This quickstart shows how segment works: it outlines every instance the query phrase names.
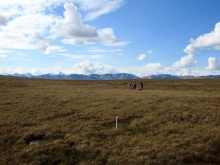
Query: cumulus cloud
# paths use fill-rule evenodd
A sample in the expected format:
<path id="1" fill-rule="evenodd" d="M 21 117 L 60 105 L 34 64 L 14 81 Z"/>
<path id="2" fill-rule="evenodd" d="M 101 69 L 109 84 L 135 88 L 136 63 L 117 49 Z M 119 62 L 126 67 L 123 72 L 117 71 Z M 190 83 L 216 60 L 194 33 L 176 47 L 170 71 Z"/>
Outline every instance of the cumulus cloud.
<path id="1" fill-rule="evenodd" d="M 34 40 L 41 40 L 50 42 L 54 40 L 53 39 L 52 37 L 46 37 L 36 32 L 32 34 L 31 33 L 30 38 L 32 38 Z"/>
<path id="2" fill-rule="evenodd" d="M 43 70 L 35 69 L 30 70 L 23 68 L 18 68 L 16 69 L 9 69 L 1 71 L 0 70 L 0 74 L 5 75 L 10 74 L 14 74 L 16 73 L 21 74 L 25 74 L 30 73 L 34 75 L 40 75 L 44 74 L 53 73 L 53 72 L 52 70 L 47 68 Z"/>
<path id="3" fill-rule="evenodd" d="M 65 18 L 63 19 L 58 20 L 55 25 L 55 29 L 57 36 L 68 37 L 68 38 L 63 39 L 62 42 L 66 44 L 78 45 L 82 45 L 95 43 L 98 42 L 98 34 L 96 28 L 92 27 L 88 25 L 84 25 L 81 19 L 81 15 L 78 11 L 77 13 L 77 7 L 70 3 L 67 3 L 63 5 L 66 10 L 64 13 Z"/>
<path id="4" fill-rule="evenodd" d="M 36 42 L 34 41 L 52 41 L 53 37 L 45 37 L 40 34 L 46 34 L 50 36 L 53 34 L 48 29 L 53 25 L 56 20 L 56 17 L 52 15 L 45 15 L 41 13 L 29 14 L 25 15 L 23 12 L 21 15 L 17 15 L 11 18 L 11 20 L 8 24 L 7 27 L 2 27 L 0 33 L 0 39 L 1 37 L 0 43 L 0 47 L 8 49 L 37 49 L 36 45 L 35 47 Z"/>
<path id="5" fill-rule="evenodd" d="M 146 55 L 145 54 L 141 54 L 137 59 L 141 61 L 145 59 L 146 59 Z"/>
<path id="6" fill-rule="evenodd" d="M 205 49 L 212 50 L 210 49 L 220 50 L 220 22 L 218 22 L 215 26 L 214 30 L 209 33 L 207 33 L 203 35 L 201 35 L 197 38 L 195 40 L 191 38 L 190 42 L 191 42 L 183 51 L 188 54 L 188 55 L 181 58 L 181 60 L 175 63 L 170 67 L 173 68 L 181 69 L 181 71 L 183 74 L 200 73 L 197 71 L 193 71 L 193 68 L 196 64 L 197 66 L 197 61 L 193 59 L 193 56 L 198 53 L 199 50 Z M 210 71 L 218 70 L 219 68 L 219 62 L 216 58 L 212 57 L 211 56 L 208 60 L 209 65 L 205 68 Z"/>
<path id="7" fill-rule="evenodd" d="M 199 50 L 205 49 L 212 50 L 210 49 L 220 50 L 220 22 L 218 22 L 215 26 L 214 30 L 209 33 L 207 33 L 203 35 L 201 35 L 197 38 L 195 40 L 191 38 L 190 42 L 192 42 L 190 44 L 186 46 L 186 47 L 183 51 L 189 55 L 182 57 L 180 61 L 175 62 L 170 68 L 179 69 L 181 69 L 181 73 L 184 74 L 199 73 L 195 71 L 193 71 L 193 68 L 196 64 L 197 66 L 197 61 L 193 59 L 193 56 L 198 53 Z M 218 70 L 219 68 L 219 61 L 213 57 L 210 57 L 208 60 L 209 64 L 208 67 L 205 68 L 208 70 Z"/>
<path id="8" fill-rule="evenodd" d="M 25 35 L 21 33 L 11 32 L 5 32 L 1 31 L 0 34 L 0 39 L 1 37 L 0 44 L 0 48 L 7 49 L 35 49 L 35 47 L 29 43 L 31 43 L 31 42 L 29 38 Z"/>
<path id="9" fill-rule="evenodd" d="M 9 21 L 8 18 L 0 14 L 0 26 L 6 26 Z"/>
<path id="10" fill-rule="evenodd" d="M 104 28 L 106 29 L 102 29 L 98 30 L 98 33 L 100 37 L 102 40 L 102 44 L 106 46 L 122 46 L 127 44 L 130 42 L 118 42 L 118 40 L 114 34 L 113 30 L 110 28 Z"/>
<path id="11" fill-rule="evenodd" d="M 161 69 L 163 68 L 163 65 L 159 63 L 150 63 L 144 66 L 136 67 L 133 69 L 137 70 L 138 73 L 136 74 L 141 77 L 154 74 L 155 75 L 159 74 Z"/>
<path id="12" fill-rule="evenodd" d="M 214 31 L 209 32 L 211 33 L 207 33 L 205 34 L 200 36 L 196 39 L 195 40 L 191 39 L 191 44 L 187 46 L 184 50 L 184 52 L 189 54 L 194 55 L 196 53 L 196 49 L 212 48 L 213 49 L 220 50 L 220 22 L 218 22 L 215 26 Z"/>
<path id="13" fill-rule="evenodd" d="M 171 67 L 168 67 L 162 71 L 166 71 L 164 72 L 169 71 L 171 73 L 176 73 L 176 75 L 190 75 L 192 72 L 193 67 L 197 65 L 197 61 L 193 59 L 193 55 L 189 54 L 181 58 L 181 60 L 174 63 L 173 64 Z"/>
<path id="14" fill-rule="evenodd" d="M 49 44 L 50 43 L 47 43 L 43 41 L 39 41 L 35 43 L 34 48 L 38 49 L 39 50 L 45 51 L 47 48 Z"/>
<path id="15" fill-rule="evenodd" d="M 61 41 L 66 44 L 77 45 L 91 44 L 99 42 L 99 36 L 95 27 L 92 27 L 83 23 L 81 14 L 77 12 L 77 7 L 70 3 L 76 4 L 82 12 L 87 20 L 91 20 L 96 18 L 101 15 L 114 11 L 122 6 L 124 0 L 49 0 L 32 1 L 28 0 L 16 1 L 12 1 L 1 1 L 0 9 L 1 13 L 0 18 L 0 25 L 8 25 L 6 26 L 1 26 L 0 37 L 0 48 L 11 49 L 33 49 L 46 50 L 48 43 L 42 43 L 45 42 L 50 42 L 54 40 L 57 36 L 67 37 Z M 64 13 L 65 18 L 64 19 L 60 16 L 56 15 L 53 11 L 53 9 L 63 4 L 66 9 Z"/>
<path id="16" fill-rule="evenodd" d="M 183 68 L 195 67 L 193 66 L 197 65 L 197 61 L 193 59 L 193 56 L 192 55 L 189 55 L 182 57 L 180 61 L 175 62 L 172 66 L 172 67 L 176 68 L 185 69 Z"/>
<path id="17" fill-rule="evenodd" d="M 154 52 L 151 50 L 148 51 L 149 55 L 150 54 Z"/>
<path id="18" fill-rule="evenodd" d="M 158 63 L 149 63 L 149 64 L 142 66 L 134 67 L 130 67 L 118 69 L 118 72 L 121 73 L 130 73 L 136 75 L 140 77 L 148 76 L 153 74 L 155 75 L 160 74 L 160 71 L 165 67 L 162 64 Z"/>
<path id="19" fill-rule="evenodd" d="M 88 75 L 91 74 L 99 74 L 112 73 L 116 73 L 115 69 L 113 67 L 106 65 L 105 65 L 98 63 L 94 63 L 87 60 L 84 61 L 84 62 L 76 64 L 72 69 L 72 73 Z"/>
<path id="20" fill-rule="evenodd" d="M 218 60 L 214 57 L 209 57 L 208 60 L 208 66 L 205 68 L 208 70 L 220 70 L 220 61 Z"/>
<path id="21" fill-rule="evenodd" d="M 194 55 L 198 52 L 197 51 L 195 47 L 194 48 L 193 44 L 191 44 L 187 46 L 183 51 L 189 55 L 193 56 Z"/>
<path id="22" fill-rule="evenodd" d="M 113 67 L 99 63 L 92 62 L 88 60 L 85 59 L 83 62 L 79 63 L 78 63 L 71 68 L 64 70 L 62 70 L 63 73 L 68 74 L 82 74 L 86 75 L 93 74 L 101 74 L 112 73 L 116 73 L 116 71 Z M 57 63 L 53 68 L 47 68 L 43 70 L 37 69 L 28 70 L 23 68 L 18 68 L 13 70 L 11 69 L 0 71 L 0 74 L 6 75 L 7 74 L 16 74 L 14 73 L 23 74 L 30 73 L 34 75 L 39 75 L 51 73 L 59 73 L 60 71 L 60 69 L 63 65 L 64 64 L 62 61 L 61 63 Z M 58 68 L 59 70 L 57 70 Z"/>

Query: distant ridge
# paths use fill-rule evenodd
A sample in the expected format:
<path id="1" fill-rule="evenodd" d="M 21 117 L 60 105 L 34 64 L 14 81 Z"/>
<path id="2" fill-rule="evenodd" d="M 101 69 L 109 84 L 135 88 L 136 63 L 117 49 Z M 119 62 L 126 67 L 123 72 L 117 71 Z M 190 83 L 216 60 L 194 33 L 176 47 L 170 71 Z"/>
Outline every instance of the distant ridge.
<path id="1" fill-rule="evenodd" d="M 113 80 L 132 79 L 216 79 L 220 78 L 220 75 L 212 75 L 202 76 L 196 77 L 191 75 L 185 76 L 179 76 L 167 74 L 152 75 L 143 77 L 138 77 L 132 74 L 124 73 L 110 74 L 102 74 L 104 75 L 94 74 L 87 75 L 79 74 L 70 74 L 68 75 L 61 72 L 57 73 L 59 74 L 54 74 L 50 73 L 41 75 L 32 75 L 31 73 L 21 74 L 16 73 L 14 74 L 9 74 L 5 76 L 9 76 L 20 77 L 31 78 L 50 79 L 60 79 L 79 80 Z"/>
<path id="2" fill-rule="evenodd" d="M 206 75 L 208 76 L 204 76 L 196 77 L 196 79 L 219 79 L 220 77 L 220 75 Z"/>
<path id="3" fill-rule="evenodd" d="M 58 74 L 50 74 L 52 73 L 40 75 L 36 76 L 29 73 L 25 74 L 9 74 L 8 76 L 24 77 L 29 78 L 35 78 L 52 79 L 63 79 L 80 80 L 113 80 L 130 79 L 139 79 L 141 78 L 134 75 L 125 73 L 111 74 L 105 74 L 101 75 L 97 74 L 86 75 L 80 74 L 72 74 L 66 75 L 61 72 Z"/>
<path id="4" fill-rule="evenodd" d="M 158 75 L 152 75 L 143 77 L 143 79 L 191 79 L 195 77 L 190 75 L 188 76 L 179 76 L 167 74 L 160 74 Z"/>

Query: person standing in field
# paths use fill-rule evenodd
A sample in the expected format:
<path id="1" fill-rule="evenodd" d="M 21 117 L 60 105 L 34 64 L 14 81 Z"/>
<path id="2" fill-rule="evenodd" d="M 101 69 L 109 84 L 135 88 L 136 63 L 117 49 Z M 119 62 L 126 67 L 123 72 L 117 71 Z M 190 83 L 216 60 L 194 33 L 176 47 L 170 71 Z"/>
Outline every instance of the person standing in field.
<path id="1" fill-rule="evenodd" d="M 132 81 L 131 86 L 132 84 L 132 88 L 134 88 L 134 83 Z"/>
<path id="2" fill-rule="evenodd" d="M 140 86 L 143 91 L 143 83 L 140 83 Z"/>
<path id="3" fill-rule="evenodd" d="M 131 81 L 129 84 L 129 88 L 131 88 Z"/>
<path id="4" fill-rule="evenodd" d="M 134 83 L 134 89 L 136 89 L 136 83 Z"/>

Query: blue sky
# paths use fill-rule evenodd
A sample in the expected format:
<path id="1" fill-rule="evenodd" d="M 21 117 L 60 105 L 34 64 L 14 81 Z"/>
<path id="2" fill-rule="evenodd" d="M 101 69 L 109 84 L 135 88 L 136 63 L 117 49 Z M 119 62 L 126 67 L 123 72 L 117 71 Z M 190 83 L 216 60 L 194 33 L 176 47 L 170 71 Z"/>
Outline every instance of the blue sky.
<path id="1" fill-rule="evenodd" d="M 0 74 L 29 73 L 36 75 L 49 73 L 82 74 L 128 73 L 142 77 L 154 74 L 191 75 L 197 76 L 206 75 L 220 75 L 220 0 L 195 0 L 191 1 L 187 0 L 171 0 L 167 1 L 159 0 L 56 0 L 40 0 L 36 1 L 22 0 L 2 0 L 0 7 Z"/>

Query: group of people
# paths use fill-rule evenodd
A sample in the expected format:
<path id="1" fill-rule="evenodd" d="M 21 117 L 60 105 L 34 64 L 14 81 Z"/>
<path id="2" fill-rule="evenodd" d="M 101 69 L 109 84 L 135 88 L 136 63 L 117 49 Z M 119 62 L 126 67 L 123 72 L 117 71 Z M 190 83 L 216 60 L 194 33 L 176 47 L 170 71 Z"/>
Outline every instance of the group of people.
<path id="1" fill-rule="evenodd" d="M 136 89 L 136 83 L 132 82 L 129 83 L 129 88 L 132 89 Z M 143 90 L 143 83 L 140 83 L 140 88 L 137 88 Z"/>

